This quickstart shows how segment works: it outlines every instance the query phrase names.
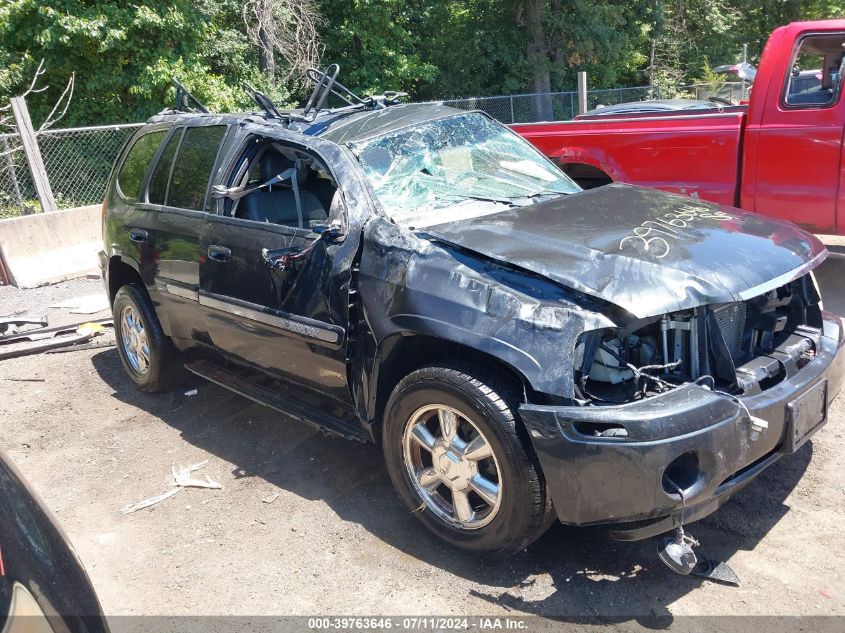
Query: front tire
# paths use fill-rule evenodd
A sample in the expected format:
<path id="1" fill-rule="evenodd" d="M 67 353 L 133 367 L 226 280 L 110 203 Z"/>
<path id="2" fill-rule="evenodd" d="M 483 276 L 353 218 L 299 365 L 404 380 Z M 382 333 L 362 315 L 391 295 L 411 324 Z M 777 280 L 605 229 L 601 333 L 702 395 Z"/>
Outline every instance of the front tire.
<path id="1" fill-rule="evenodd" d="M 120 288 L 116 294 L 112 308 L 116 341 L 119 355 L 127 373 L 140 391 L 155 392 L 168 389 L 175 384 L 180 368 L 178 354 L 172 342 L 164 333 L 146 291 L 139 284 L 129 284 Z"/>
<path id="2" fill-rule="evenodd" d="M 518 552 L 538 538 L 552 522 L 553 514 L 542 473 L 530 443 L 516 417 L 517 396 L 507 382 L 473 368 L 435 366 L 417 370 L 400 381 L 387 403 L 383 427 L 383 448 L 389 474 L 400 497 L 429 530 L 454 546 L 468 551 L 502 556 Z"/>

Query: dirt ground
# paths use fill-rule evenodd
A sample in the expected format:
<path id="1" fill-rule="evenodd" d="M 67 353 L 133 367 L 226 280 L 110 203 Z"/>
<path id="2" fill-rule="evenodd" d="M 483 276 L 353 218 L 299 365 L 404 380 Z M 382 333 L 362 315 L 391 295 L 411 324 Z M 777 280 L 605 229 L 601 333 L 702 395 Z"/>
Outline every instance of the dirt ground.
<path id="1" fill-rule="evenodd" d="M 610 541 L 604 528 L 579 529 L 556 526 L 526 552 L 504 561 L 483 560 L 456 552 L 431 537 L 397 501 L 376 447 L 327 437 L 200 379 L 189 380 L 182 390 L 150 396 L 136 391 L 123 371 L 115 347 L 20 358 L 0 362 L 0 443 L 58 518 L 81 557 L 107 614 L 378 614 L 595 616 L 674 618 L 689 614 L 845 615 L 845 548 L 842 537 L 845 520 L 845 396 L 833 404 L 828 425 L 799 453 L 773 466 L 717 513 L 689 528 L 710 557 L 727 561 L 743 581 L 739 588 L 673 575 L 655 556 L 656 539 L 630 545 Z M 52 323 L 80 319 L 63 311 L 43 308 L 52 302 L 101 290 L 99 281 L 83 279 L 34 290 L 0 289 L 0 315 L 21 310 L 49 314 Z M 168 490 L 171 466 L 191 464 L 209 460 L 197 475 L 207 474 L 223 484 L 223 490 L 188 489 L 149 509 L 121 516 L 122 507 Z M 829 309 L 845 313 L 845 257 L 828 260 L 819 274 Z"/>

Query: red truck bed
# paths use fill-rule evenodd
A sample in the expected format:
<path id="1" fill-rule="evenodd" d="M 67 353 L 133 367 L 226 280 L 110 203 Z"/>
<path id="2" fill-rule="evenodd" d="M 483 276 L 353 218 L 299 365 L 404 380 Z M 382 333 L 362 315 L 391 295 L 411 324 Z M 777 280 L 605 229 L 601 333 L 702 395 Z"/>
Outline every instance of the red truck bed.
<path id="1" fill-rule="evenodd" d="M 735 186 L 740 155 L 740 146 L 745 117 L 744 111 L 719 112 L 714 108 L 713 112 L 698 114 L 639 115 L 598 120 L 579 120 L 567 122 L 524 124 L 514 125 L 513 129 L 530 141 L 547 156 L 564 165 L 590 165 L 604 172 L 614 181 L 627 182 L 695 196 L 735 207 L 739 203 Z"/>

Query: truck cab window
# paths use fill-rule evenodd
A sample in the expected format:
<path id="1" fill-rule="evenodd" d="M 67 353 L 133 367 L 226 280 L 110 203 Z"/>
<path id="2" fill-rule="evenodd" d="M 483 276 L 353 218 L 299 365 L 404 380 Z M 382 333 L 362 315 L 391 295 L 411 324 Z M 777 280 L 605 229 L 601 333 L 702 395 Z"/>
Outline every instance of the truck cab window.
<path id="1" fill-rule="evenodd" d="M 805 37 L 799 42 L 794 60 L 786 84 L 784 99 L 784 106 L 796 108 L 829 107 L 838 102 L 841 91 L 845 38 L 845 34 L 825 34 Z"/>

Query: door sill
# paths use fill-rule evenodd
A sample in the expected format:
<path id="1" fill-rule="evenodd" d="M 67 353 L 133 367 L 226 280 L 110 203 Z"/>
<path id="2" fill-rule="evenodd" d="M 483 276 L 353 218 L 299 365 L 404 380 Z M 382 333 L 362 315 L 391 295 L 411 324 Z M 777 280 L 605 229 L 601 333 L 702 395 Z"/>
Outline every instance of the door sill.
<path id="1" fill-rule="evenodd" d="M 357 416 L 345 406 L 300 391 L 296 397 L 284 383 L 270 380 L 265 374 L 251 371 L 247 368 L 236 368 L 207 360 L 197 360 L 185 364 L 186 369 L 197 375 L 247 398 L 281 413 L 295 420 L 315 427 L 324 433 L 366 443 L 368 439 Z"/>

